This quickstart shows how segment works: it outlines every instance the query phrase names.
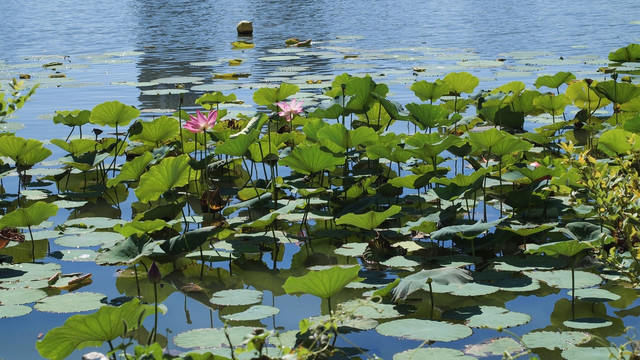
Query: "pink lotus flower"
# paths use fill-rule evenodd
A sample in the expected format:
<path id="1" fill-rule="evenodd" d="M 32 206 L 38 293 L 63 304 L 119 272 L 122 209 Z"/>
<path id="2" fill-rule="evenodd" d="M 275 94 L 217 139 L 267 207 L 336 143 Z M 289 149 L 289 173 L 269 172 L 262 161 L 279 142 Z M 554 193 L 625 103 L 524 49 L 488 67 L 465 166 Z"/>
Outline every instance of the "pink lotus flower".
<path id="1" fill-rule="evenodd" d="M 288 121 L 290 121 L 298 114 L 302 113 L 303 110 L 302 107 L 303 102 L 300 102 L 296 99 L 292 99 L 290 103 L 284 102 L 279 102 L 275 104 L 282 110 L 277 114 L 284 118 Z"/>
<path id="2" fill-rule="evenodd" d="M 537 161 L 535 161 L 531 163 L 528 165 L 534 168 L 536 168 L 543 165 L 541 164 Z"/>
<path id="3" fill-rule="evenodd" d="M 202 133 L 210 129 L 214 126 L 217 119 L 217 111 L 210 111 L 206 116 L 201 113 L 200 110 L 197 110 L 197 116 L 190 115 L 190 120 L 185 123 L 183 127 L 193 133 Z"/>

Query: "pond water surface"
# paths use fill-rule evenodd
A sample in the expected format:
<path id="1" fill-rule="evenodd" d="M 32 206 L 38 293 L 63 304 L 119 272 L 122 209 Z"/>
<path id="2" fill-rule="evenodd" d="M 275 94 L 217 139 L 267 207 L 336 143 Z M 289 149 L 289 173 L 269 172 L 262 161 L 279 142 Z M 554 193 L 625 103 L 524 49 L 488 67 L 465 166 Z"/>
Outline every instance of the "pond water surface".
<path id="1" fill-rule="evenodd" d="M 117 100 L 144 110 L 143 117 L 154 117 L 178 108 L 179 94 L 156 95 L 158 90 L 176 89 L 175 83 L 184 84 L 184 104 L 188 111 L 195 111 L 194 100 L 207 91 L 233 92 L 247 104 L 253 104 L 251 94 L 259 87 L 284 81 L 297 83 L 306 92 L 317 95 L 336 75 L 346 72 L 355 75 L 369 74 L 391 87 L 391 99 L 404 103 L 416 100 L 409 87 L 414 80 L 442 78 L 448 72 L 467 71 L 481 78 L 480 88 L 489 89 L 512 80 L 521 80 L 531 88 L 538 75 L 570 70 L 579 77 L 605 78 L 597 69 L 608 65 L 607 53 L 640 39 L 640 18 L 635 0 L 591 1 L 528 1 L 502 0 L 483 2 L 468 0 L 432 1 L 283 1 L 276 0 L 254 1 L 237 0 L 207 1 L 160 0 L 32 1 L 4 0 L 0 6 L 0 16 L 4 22 L 0 69 L 0 83 L 5 90 L 9 79 L 29 73 L 29 84 L 41 83 L 31 101 L 8 122 L 25 124 L 16 134 L 42 140 L 67 137 L 68 128 L 50 122 L 56 110 L 90 109 L 103 101 Z M 4 359 L 39 359 L 35 346 L 38 335 L 63 324 L 69 314 L 54 314 L 35 311 L 26 316 L 0 320 L 0 357 Z M 169 337 L 187 330 L 222 325 L 222 321 L 204 305 L 176 291 L 163 301 L 171 311 L 161 318 L 160 329 L 170 329 Z M 284 310 L 264 323 L 268 328 L 295 330 L 301 317 L 318 315 L 327 305 L 312 297 L 274 296 L 266 289 L 264 303 Z M 94 283 L 82 290 L 100 292 L 112 299 L 124 295 L 116 284 L 119 267 L 99 267 L 92 263 L 61 261 L 50 256 L 40 261 L 62 263 L 63 273 L 92 272 Z M 556 301 L 567 294 L 555 294 L 542 300 L 535 296 L 520 297 L 508 303 L 510 310 L 531 313 L 534 320 L 516 329 L 519 334 L 547 326 Z M 399 340 L 369 331 L 348 336 L 351 341 L 387 360 L 395 353 L 418 346 L 420 342 Z M 88 216 L 112 216 L 130 219 L 132 210 L 124 206 L 121 211 L 97 206 L 78 212 L 60 211 L 53 221 L 60 224 L 70 218 Z M 489 330 L 478 330 L 472 337 L 446 345 L 458 349 L 496 335 Z M 255 30 L 252 38 L 238 37 L 234 26 L 242 19 L 253 20 Z M 283 40 L 293 37 L 313 40 L 311 48 L 286 48 Z M 230 42 L 247 39 L 257 44 L 254 49 L 232 50 Z M 261 109 L 251 105 L 231 106 L 230 114 L 251 113 Z M 237 80 L 212 79 L 213 74 L 248 73 Z M 295 250 L 288 246 L 284 259 L 277 267 L 289 268 Z M 305 107 L 313 107 L 320 101 L 316 96 L 304 97 Z M 43 64 L 54 61 L 64 63 L 55 70 L 42 68 Z M 637 327 L 637 317 L 624 317 L 624 325 Z M 243 59 L 239 66 L 229 66 L 230 59 Z M 56 71 L 66 75 L 61 79 L 49 78 Z M 13 189 L 14 176 L 3 182 Z M 307 80 L 323 80 L 322 84 L 307 84 Z M 52 251 L 64 249 L 52 242 Z M 424 72 L 413 72 L 413 67 L 424 68 Z M 86 351 L 77 351 L 72 358 L 77 358 Z M 56 156 L 60 150 L 50 146 Z M 273 262 L 265 255 L 266 264 Z"/>

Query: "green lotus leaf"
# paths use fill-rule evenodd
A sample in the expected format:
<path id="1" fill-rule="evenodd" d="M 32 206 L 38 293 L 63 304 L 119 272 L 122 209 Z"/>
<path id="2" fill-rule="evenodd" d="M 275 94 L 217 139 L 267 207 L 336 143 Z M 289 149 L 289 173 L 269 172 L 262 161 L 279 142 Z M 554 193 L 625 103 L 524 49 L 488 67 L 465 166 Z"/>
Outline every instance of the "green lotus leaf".
<path id="1" fill-rule="evenodd" d="M 34 308 L 39 311 L 57 313 L 72 313 L 93 310 L 100 308 L 103 304 L 101 301 L 106 298 L 106 295 L 98 293 L 84 292 L 74 292 L 61 295 L 50 296 L 42 300 L 35 304 Z"/>
<path id="2" fill-rule="evenodd" d="M 571 348 L 590 341 L 593 337 L 589 334 L 584 332 L 568 331 L 559 332 L 545 331 L 536 331 L 527 333 L 522 336 L 522 342 L 528 347 L 533 349 L 536 348 L 545 348 L 551 350 L 558 348 L 564 350 Z"/>
<path id="3" fill-rule="evenodd" d="M 56 111 L 56 115 L 53 117 L 53 121 L 56 125 L 60 123 L 69 126 L 81 126 L 85 124 L 89 123 L 89 119 L 92 111 L 86 110 L 74 110 L 72 111 Z"/>
<path id="4" fill-rule="evenodd" d="M 157 145 L 166 141 L 174 139 L 179 135 L 180 129 L 180 125 L 177 119 L 172 117 L 162 116 L 149 122 L 141 121 L 142 128 L 142 132 L 130 136 L 130 140 L 138 140 L 144 143 Z"/>
<path id="5" fill-rule="evenodd" d="M 610 61 L 621 62 L 640 62 L 640 44 L 633 43 L 609 53 L 608 58 Z"/>
<path id="6" fill-rule="evenodd" d="M 165 240 L 153 240 L 144 234 L 140 235 L 136 234 L 132 234 L 122 241 L 108 248 L 97 256 L 96 261 L 97 265 L 131 265 L 136 263 L 143 258 L 152 254 L 155 247 L 163 243 Z"/>
<path id="7" fill-rule="evenodd" d="M 506 84 L 500 86 L 490 91 L 490 94 L 496 94 L 501 95 L 501 93 L 507 96 L 500 97 L 501 103 L 508 102 L 512 101 L 518 95 L 523 92 L 526 86 L 522 81 L 513 81 Z M 491 102 L 492 96 L 486 99 L 490 104 Z"/>
<path id="8" fill-rule="evenodd" d="M 562 241 L 544 244 L 540 245 L 534 244 L 527 244 L 527 253 L 543 253 L 552 256 L 557 255 L 561 255 L 571 257 L 576 255 L 580 253 L 585 250 L 593 249 L 593 245 L 588 243 L 575 240 L 565 240 L 567 241 Z"/>
<path id="9" fill-rule="evenodd" d="M 606 244 L 614 240 L 612 239 L 606 239 L 602 236 L 610 232 L 606 228 L 602 228 L 597 224 L 584 221 L 575 221 L 567 224 L 565 228 L 558 228 L 558 230 L 568 236 L 572 239 L 590 243 L 595 246 Z M 601 241 L 605 241 L 602 244 Z"/>
<path id="10" fill-rule="evenodd" d="M 313 145 L 305 146 L 301 145 L 293 149 L 289 155 L 279 160 L 279 164 L 282 166 L 287 166 L 298 173 L 305 174 L 312 174 L 321 171 L 332 171 L 339 165 L 344 164 L 344 157 L 339 157 L 329 152 L 323 151 L 319 145 Z"/>
<path id="11" fill-rule="evenodd" d="M 428 174 L 418 175 L 413 174 L 402 177 L 398 177 L 388 180 L 388 183 L 396 187 L 401 188 L 405 187 L 406 188 L 417 189 L 425 187 L 429 183 L 432 176 Z"/>
<path id="12" fill-rule="evenodd" d="M 290 276 L 282 286 L 285 291 L 289 294 L 299 293 L 310 294 L 325 299 L 331 298 L 341 290 L 348 284 L 354 281 L 361 281 L 365 279 L 358 277 L 360 266 L 354 266 L 346 268 L 335 266 L 330 268 L 322 270 L 312 270 L 305 275 L 300 277 L 296 277 Z"/>
<path id="13" fill-rule="evenodd" d="M 473 307 L 459 308 L 442 313 L 442 319 L 464 320 L 467 326 L 473 327 L 503 328 L 513 327 L 525 324 L 531 321 L 531 316 L 523 313 L 510 311 L 505 308 L 493 306 L 471 306 Z"/>
<path id="14" fill-rule="evenodd" d="M 635 98 L 640 97 L 640 88 L 634 84 L 622 82 L 618 82 L 613 80 L 606 81 L 600 82 L 595 85 L 595 89 L 599 92 L 603 94 L 606 98 L 612 102 L 619 104 L 623 104 L 628 102 Z"/>
<path id="15" fill-rule="evenodd" d="M 216 234 L 216 229 L 220 229 L 215 226 L 210 226 L 186 232 L 185 234 L 178 235 L 164 242 L 161 247 L 166 253 L 173 254 L 178 254 L 191 251 L 196 249 L 210 238 Z"/>
<path id="16" fill-rule="evenodd" d="M 565 289 L 572 289 L 572 270 L 553 270 L 551 271 L 525 271 L 524 274 L 532 279 L 545 282 L 550 286 Z M 575 289 L 586 288 L 600 284 L 602 282 L 602 278 L 595 274 L 584 271 L 576 270 L 574 271 L 575 278 Z"/>
<path id="17" fill-rule="evenodd" d="M 94 124 L 113 127 L 120 126 L 125 126 L 140 115 L 140 111 L 134 107 L 126 105 L 117 101 L 110 101 L 98 105 L 92 109 L 89 121 Z"/>
<path id="18" fill-rule="evenodd" d="M 111 155 L 109 153 L 87 152 L 79 155 L 68 155 L 59 159 L 60 162 L 68 165 L 78 169 L 82 171 L 89 171 L 100 164 Z"/>
<path id="19" fill-rule="evenodd" d="M 79 155 L 87 152 L 94 151 L 101 148 L 101 145 L 97 141 L 90 139 L 75 139 L 68 142 L 60 139 L 53 139 L 49 141 L 55 145 L 70 153 L 75 155 Z"/>
<path id="20" fill-rule="evenodd" d="M 497 338 L 489 339 L 479 344 L 472 345 L 465 348 L 465 352 L 468 354 L 479 357 L 485 357 L 493 355 L 501 356 L 506 353 L 512 355 L 524 351 L 524 348 L 522 344 L 510 337 Z"/>
<path id="21" fill-rule="evenodd" d="M 231 306 L 250 305 L 258 303 L 262 301 L 263 295 L 261 291 L 254 290 L 248 289 L 232 289 L 230 290 L 223 290 L 213 293 L 212 297 L 209 301 L 213 304 L 224 306 Z"/>
<path id="22" fill-rule="evenodd" d="M 469 132 L 469 137 L 471 145 L 476 149 L 480 149 L 485 151 L 489 151 L 495 146 L 501 142 L 508 134 L 495 128 L 491 128 L 482 132 Z"/>
<path id="23" fill-rule="evenodd" d="M 29 227 L 38 225 L 51 217 L 56 215 L 58 211 L 58 207 L 55 205 L 40 201 L 26 208 L 19 208 L 3 216 L 0 220 L 0 230 L 9 227 Z"/>
<path id="24" fill-rule="evenodd" d="M 165 220 L 159 219 L 144 221 L 140 220 L 136 220 L 122 224 L 118 224 L 114 226 L 114 230 L 121 234 L 122 236 L 127 237 L 135 234 L 140 236 L 141 235 L 151 233 L 162 229 L 169 226 Z"/>
<path id="25" fill-rule="evenodd" d="M 427 270 L 421 270 L 420 272 L 409 275 L 401 279 L 399 283 L 392 291 L 394 301 L 399 299 L 403 300 L 416 291 L 422 289 L 428 289 L 428 283 L 431 282 L 444 285 L 455 284 L 466 284 L 473 280 L 468 271 L 455 267 L 443 267 Z"/>
<path id="26" fill-rule="evenodd" d="M 211 329 L 207 328 L 191 330 L 178 334 L 173 340 L 176 345 L 183 348 L 194 349 L 207 349 L 218 348 L 229 345 L 229 341 L 232 344 L 241 344 L 243 341 L 245 336 L 253 332 L 253 327 L 233 326 L 235 327 L 223 328 L 218 329 L 216 328 Z"/>
<path id="27" fill-rule="evenodd" d="M 382 158 L 387 159 L 393 162 L 398 163 L 404 163 L 413 156 L 413 152 L 398 146 L 392 147 L 388 145 L 370 145 L 366 147 L 367 156 L 373 160 Z"/>
<path id="28" fill-rule="evenodd" d="M 449 73 L 444 77 L 443 82 L 447 84 L 451 87 L 452 92 L 459 94 L 464 93 L 472 93 L 479 83 L 479 79 L 475 76 L 467 72 L 459 72 L 455 73 Z"/>
<path id="29" fill-rule="evenodd" d="M 253 97 L 253 101 L 258 105 L 263 105 L 268 106 L 284 100 L 293 95 L 297 93 L 301 89 L 296 85 L 294 85 L 285 83 L 281 83 L 278 88 L 269 88 L 265 87 L 261 88 L 254 92 Z"/>
<path id="30" fill-rule="evenodd" d="M 195 103 L 203 106 L 207 110 L 212 110 L 216 104 L 232 102 L 236 100 L 236 95 L 232 93 L 228 95 L 224 95 L 222 92 L 216 91 L 217 92 L 203 94 L 202 96 L 195 100 Z"/>
<path id="31" fill-rule="evenodd" d="M 430 347 L 428 348 L 419 348 L 405 351 L 398 353 L 393 356 L 393 360 L 412 360 L 427 359 L 450 360 L 470 360 L 475 359 L 474 357 L 465 355 L 462 351 L 449 348 Z"/>
<path id="32" fill-rule="evenodd" d="M 577 77 L 575 75 L 569 72 L 559 72 L 554 75 L 549 75 L 539 76 L 536 80 L 534 84 L 538 89 L 543 86 L 550 88 L 555 89 L 559 88 L 562 84 L 567 84 L 573 80 Z"/>
<path id="33" fill-rule="evenodd" d="M 454 225 L 445 227 L 431 233 L 431 238 L 436 239 L 443 240 L 447 240 L 455 236 L 459 236 L 467 238 L 475 237 L 494 227 L 498 226 L 506 218 L 502 218 L 486 223 L 479 221 L 473 224 L 461 225 Z"/>
<path id="34" fill-rule="evenodd" d="M 0 290 L 0 303 L 2 306 L 11 305 L 19 305 L 31 303 L 36 302 L 46 297 L 47 297 L 47 293 L 42 290 L 38 289 L 20 288 L 14 289 L 6 289 Z"/>
<path id="35" fill-rule="evenodd" d="M 351 96 L 351 97 L 346 105 L 346 109 L 353 111 L 355 113 L 363 113 L 368 111 L 373 100 L 370 93 L 375 90 L 376 84 L 368 75 L 364 77 L 351 77 L 347 83 L 345 89 L 345 94 Z M 385 93 L 379 95 L 385 95 Z"/>
<path id="36" fill-rule="evenodd" d="M 452 89 L 450 85 L 443 81 L 438 79 L 434 82 L 429 82 L 425 80 L 416 81 L 412 84 L 410 88 L 418 98 L 422 101 L 429 101 L 432 103 L 436 101 L 441 97 L 445 95 L 449 94 Z"/>
<path id="37" fill-rule="evenodd" d="M 614 157 L 621 155 L 627 154 L 632 148 L 630 141 L 631 138 L 635 138 L 635 134 L 621 129 L 611 129 L 603 132 L 598 141 L 598 149 L 604 152 L 608 155 Z"/>
<path id="38" fill-rule="evenodd" d="M 258 320 L 273 316 L 279 313 L 280 309 L 274 307 L 262 305 L 255 305 L 242 312 L 226 315 L 220 316 L 224 319 L 232 321 L 247 321 Z"/>
<path id="39" fill-rule="evenodd" d="M 329 126 L 325 126 L 318 130 L 317 135 L 319 141 L 326 146 L 330 146 L 330 143 L 336 144 L 338 148 L 336 152 L 342 152 L 360 145 L 366 145 L 375 143 L 379 137 L 372 128 L 366 127 L 361 127 L 354 130 L 348 130 L 340 123 Z"/>
<path id="40" fill-rule="evenodd" d="M 442 321 L 438 321 L 414 319 L 399 319 L 381 324 L 376 327 L 376 331 L 381 334 L 387 336 L 391 336 L 423 341 L 442 341 L 444 342 L 453 341 L 465 338 L 472 334 L 471 328 L 460 324 L 453 324 Z"/>
<path id="41" fill-rule="evenodd" d="M 250 146 L 255 142 L 257 137 L 255 133 L 250 134 L 241 134 L 236 137 L 228 139 L 222 143 L 217 145 L 215 149 L 215 154 L 221 154 L 233 156 L 245 156 Z"/>
<path id="42" fill-rule="evenodd" d="M 146 152 L 140 156 L 135 158 L 132 160 L 125 163 L 116 177 L 111 179 L 107 180 L 107 187 L 113 187 L 119 184 L 124 181 L 138 181 L 142 175 L 147 169 L 147 165 L 153 160 L 153 156 L 150 152 Z"/>
<path id="43" fill-rule="evenodd" d="M 449 112 L 445 109 L 438 105 L 409 103 L 405 106 L 410 113 L 412 121 L 418 125 L 422 129 L 433 128 L 442 124 L 449 116 Z"/>
<path id="44" fill-rule="evenodd" d="M 573 101 L 574 105 L 580 109 L 591 111 L 607 106 L 610 102 L 609 100 L 600 96 L 593 88 L 597 86 L 597 82 L 593 81 L 590 87 L 584 80 L 571 83 L 567 88 L 565 93 L 567 97 Z"/>
<path id="45" fill-rule="evenodd" d="M 17 317 L 29 314 L 32 310 L 32 308 L 28 306 L 24 305 L 2 305 L 0 308 L 0 319 L 7 318 Z"/>
<path id="46" fill-rule="evenodd" d="M 144 318 L 154 313 L 154 306 L 140 304 L 139 299 L 134 299 L 118 307 L 103 306 L 95 313 L 87 315 L 75 315 L 68 318 L 62 326 L 50 330 L 45 336 L 43 340 L 37 342 L 36 346 L 41 356 L 54 360 L 61 360 L 66 358 L 75 350 L 91 346 L 96 347 L 102 346 L 105 342 L 114 340 L 123 335 L 125 327 L 130 330 L 135 329 Z"/>
<path id="47" fill-rule="evenodd" d="M 572 102 L 566 95 L 562 94 L 556 95 L 551 94 L 547 94 L 536 97 L 533 101 L 533 105 L 543 110 L 547 113 L 555 116 L 562 115 L 566 106 L 572 103 Z"/>
<path id="48" fill-rule="evenodd" d="M 164 159 L 158 164 L 152 167 L 144 174 L 140 178 L 140 183 L 138 188 L 134 191 L 140 202 L 148 202 L 157 200 L 166 192 L 174 188 L 186 185 L 189 181 L 189 158 L 186 154 L 175 157 L 169 157 Z"/>
<path id="49" fill-rule="evenodd" d="M 426 134 L 418 133 L 407 139 L 407 144 L 418 148 L 411 150 L 415 157 L 425 160 L 431 160 L 436 157 L 444 151 L 453 146 L 460 145 L 463 141 L 460 137 L 453 135 L 448 135 L 442 139 L 438 133 Z"/>
<path id="50" fill-rule="evenodd" d="M 306 133 L 306 138 L 313 141 L 317 141 L 318 137 L 317 136 L 318 131 L 324 127 L 329 125 L 326 122 L 319 118 L 310 118 L 304 125 L 302 130 L 305 135 Z"/>
<path id="51" fill-rule="evenodd" d="M 0 139 L 0 156 L 5 156 L 11 158 L 18 166 L 29 167 L 38 163 L 49 157 L 53 153 L 48 149 L 43 147 L 43 143 L 34 139 L 26 139 L 14 136 L 2 136 Z"/>
<path id="52" fill-rule="evenodd" d="M 364 214 L 358 214 L 348 213 L 335 220 L 337 225 L 351 225 L 362 229 L 371 230 L 378 228 L 386 219 L 399 213 L 403 209 L 399 206 L 393 204 L 390 208 L 382 212 L 370 211 Z"/>
<path id="53" fill-rule="evenodd" d="M 521 139 L 514 136 L 508 135 L 503 138 L 500 142 L 491 147 L 490 152 L 497 156 L 502 156 L 519 152 L 526 151 L 532 148 L 534 146 L 529 142 Z"/>

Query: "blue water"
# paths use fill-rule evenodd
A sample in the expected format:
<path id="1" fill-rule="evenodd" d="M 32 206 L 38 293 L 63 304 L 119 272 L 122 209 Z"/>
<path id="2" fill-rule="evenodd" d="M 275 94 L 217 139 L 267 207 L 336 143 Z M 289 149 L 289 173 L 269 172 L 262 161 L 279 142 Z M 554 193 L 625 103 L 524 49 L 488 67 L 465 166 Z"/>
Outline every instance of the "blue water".
<path id="1" fill-rule="evenodd" d="M 500 0 L 484 2 L 469 0 L 431 1 L 378 1 L 358 2 L 341 0 L 323 1 L 250 1 L 238 0 L 208 1 L 159 0 L 31 1 L 3 0 L 0 5 L 4 33 L 0 55 L 0 83 L 5 90 L 9 79 L 25 73 L 33 76 L 27 84 L 42 83 L 30 103 L 9 121 L 25 124 L 18 135 L 42 140 L 65 137 L 70 129 L 50 123 L 55 110 L 90 109 L 103 101 L 116 100 L 148 110 L 142 116 L 154 116 L 166 109 L 176 109 L 178 95 L 144 95 L 143 90 L 173 87 L 169 85 L 137 87 L 117 84 L 125 81 L 144 82 L 172 76 L 194 76 L 203 78 L 202 84 L 216 86 L 250 104 L 255 86 L 297 75 L 308 75 L 327 80 L 343 72 L 375 75 L 378 82 L 388 82 L 392 91 L 390 98 L 403 103 L 417 100 L 408 89 L 414 79 L 434 79 L 452 71 L 468 71 L 482 78 L 480 88 L 491 88 L 508 81 L 522 80 L 530 87 L 538 75 L 569 69 L 580 76 L 605 77 L 595 71 L 605 65 L 608 52 L 639 40 L 640 18 L 635 0 L 596 2 L 589 0 L 563 1 L 534 1 Z M 62 324 L 68 316 L 35 312 L 27 316 L 0 320 L 0 357 L 4 359 L 39 359 L 34 345 L 38 334 Z M 161 318 L 161 328 L 171 327 L 173 335 L 186 330 L 210 326 L 209 310 L 191 298 L 185 300 L 194 324 L 186 325 L 182 293 L 174 293 L 165 302 L 171 312 Z M 274 300 L 276 306 L 286 310 L 264 324 L 295 329 L 300 318 L 319 314 L 321 303 L 316 298 L 282 296 Z M 418 346 L 418 341 L 403 341 L 370 332 L 347 337 L 385 359 L 392 359 L 393 353 Z M 115 268 L 88 267 L 85 263 L 62 262 L 64 272 L 92 271 L 94 283 L 82 290 L 101 292 L 112 298 L 121 296 L 114 284 Z M 545 327 L 557 296 L 549 296 L 545 300 L 529 297 L 514 304 L 512 310 L 526 311 L 530 301 L 541 307 L 545 316 L 535 316 L 525 331 Z M 263 61 L 260 56 L 289 55 L 283 41 L 291 37 L 314 40 L 314 45 L 297 59 L 282 61 Z M 40 66 L 51 61 L 63 61 L 60 71 L 67 75 L 66 82 L 49 81 L 51 71 Z M 236 22 L 244 19 L 253 20 L 255 30 L 252 38 L 238 37 L 235 31 Z M 471 338 L 445 345 L 458 348 L 496 335 L 482 329 Z M 212 80 L 212 73 L 246 72 L 252 75 L 235 81 Z M 499 58 L 507 60 L 500 66 L 464 67 L 467 61 L 491 61 Z M 252 40 L 257 47 L 242 51 L 231 49 L 230 42 L 240 40 Z M 186 108 L 195 109 L 193 102 L 204 91 L 192 91 L 184 95 Z M 289 76 L 277 68 L 301 66 L 306 68 Z M 244 58 L 242 66 L 229 67 L 227 59 Z M 637 326 L 637 318 L 625 318 L 625 325 Z M 412 74 L 413 66 L 426 68 L 425 73 Z M 265 304 L 272 305 L 269 292 L 265 291 Z M 214 315 L 214 327 L 222 326 L 221 320 Z M 317 103 L 317 98 L 304 99 L 307 105 Z M 130 209 L 125 209 L 121 216 L 130 217 Z M 241 109 L 245 113 L 257 110 L 250 107 Z M 344 59 L 344 55 L 359 55 L 354 59 Z M 193 62 L 218 62 L 202 66 Z M 65 221 L 68 214 L 63 213 L 58 220 Z M 319 93 L 319 89 L 306 89 L 310 92 Z M 187 90 L 196 84 L 186 84 Z"/>

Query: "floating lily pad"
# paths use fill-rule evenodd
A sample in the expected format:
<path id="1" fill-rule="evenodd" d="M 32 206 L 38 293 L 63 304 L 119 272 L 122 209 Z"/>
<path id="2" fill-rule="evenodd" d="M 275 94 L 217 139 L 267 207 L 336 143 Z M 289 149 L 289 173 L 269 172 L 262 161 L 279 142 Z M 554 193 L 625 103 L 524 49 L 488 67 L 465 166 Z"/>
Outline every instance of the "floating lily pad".
<path id="1" fill-rule="evenodd" d="M 458 360 L 475 359 L 474 357 L 468 356 L 462 352 L 458 350 L 447 348 L 429 347 L 431 348 L 420 348 L 416 349 L 408 350 L 398 353 L 393 356 L 393 360 L 418 360 L 427 359 L 450 360 Z"/>
<path id="2" fill-rule="evenodd" d="M 32 311 L 31 307 L 23 305 L 0 305 L 0 319 L 6 318 L 17 317 L 22 316 L 28 314 Z"/>
<path id="3" fill-rule="evenodd" d="M 70 293 L 48 297 L 35 304 L 34 308 L 39 311 L 57 313 L 73 313 L 94 310 L 96 310 L 105 304 L 101 301 L 107 297 L 104 294 L 88 292 L 80 292 L 76 293 Z"/>
<path id="4" fill-rule="evenodd" d="M 141 91 L 142 96 L 143 95 L 163 95 L 180 94 L 187 93 L 190 91 L 183 89 L 153 89 L 151 90 L 147 90 Z"/>
<path id="5" fill-rule="evenodd" d="M 54 240 L 57 245 L 68 247 L 83 247 L 100 246 L 106 244 L 114 244 L 125 239 L 125 237 L 118 233 L 112 232 L 94 232 L 77 235 L 73 235 L 61 237 Z"/>
<path id="6" fill-rule="evenodd" d="M 468 354 L 480 357 L 484 357 L 494 355 L 502 355 L 507 353 L 512 355 L 524 351 L 524 347 L 517 341 L 510 337 L 503 337 L 499 338 L 495 338 L 487 340 L 479 344 L 471 345 L 465 348 L 464 352 Z"/>
<path id="7" fill-rule="evenodd" d="M 0 290 L 0 304 L 5 305 L 18 305 L 31 303 L 36 302 L 46 297 L 47 293 L 42 290 L 36 289 L 20 288 L 15 289 L 5 290 Z"/>
<path id="8" fill-rule="evenodd" d="M 200 82 L 205 80 L 204 78 L 200 77 L 181 76 L 179 77 L 171 77 L 161 78 L 153 80 L 151 80 L 151 82 L 159 84 L 174 84 L 191 83 L 195 83 Z"/>
<path id="9" fill-rule="evenodd" d="M 80 226 L 93 227 L 99 229 L 103 229 L 112 228 L 117 224 L 124 224 L 127 222 L 121 219 L 116 219 L 104 217 L 88 217 L 84 218 L 80 218 L 66 221 L 64 224 L 66 226 Z"/>
<path id="10" fill-rule="evenodd" d="M 262 305 L 255 305 L 242 312 L 233 314 L 226 315 L 220 316 L 224 319 L 234 321 L 247 321 L 258 320 L 263 319 L 277 314 L 281 311 L 279 309 L 274 307 Z"/>
<path id="11" fill-rule="evenodd" d="M 538 270 L 551 270 L 565 265 L 564 261 L 556 257 L 536 255 L 528 255 L 528 254 L 522 257 L 510 256 L 501 257 L 495 260 L 493 268 L 496 270 L 505 271 L 515 271 Z"/>
<path id="12" fill-rule="evenodd" d="M 611 292 L 604 289 L 578 289 L 580 290 L 570 291 L 568 293 L 569 296 L 575 295 L 579 299 L 583 301 L 592 302 L 600 302 L 615 301 L 621 298 L 620 295 Z"/>
<path id="13" fill-rule="evenodd" d="M 572 347 L 562 351 L 561 355 L 565 359 L 595 360 L 610 359 L 612 355 L 611 349 L 606 347 Z"/>
<path id="14" fill-rule="evenodd" d="M 580 319 L 568 320 L 564 321 L 563 324 L 564 326 L 575 329 L 587 330 L 601 328 L 610 326 L 614 323 L 608 320 L 599 318 L 578 318 Z"/>
<path id="15" fill-rule="evenodd" d="M 424 320 L 416 319 L 400 319 L 381 324 L 376 327 L 376 331 L 382 335 L 391 336 L 424 341 L 453 341 L 465 338 L 472 334 L 472 330 L 468 326 L 457 324 L 453 324 L 441 321 Z"/>
<path id="16" fill-rule="evenodd" d="M 19 281 L 23 282 L 36 280 L 47 279 L 54 275 L 59 271 L 61 267 L 59 264 L 51 263 L 42 264 L 36 263 L 21 263 L 19 264 L 0 264 L 0 282 L 7 281 L 9 282 L 14 281 Z"/>
<path id="17" fill-rule="evenodd" d="M 570 331 L 561 332 L 543 331 L 536 331 L 534 332 L 530 332 L 522 336 L 522 341 L 530 348 L 545 348 L 551 350 L 558 348 L 563 350 L 571 348 L 590 341 L 592 337 L 590 334 L 584 332 Z"/>
<path id="18" fill-rule="evenodd" d="M 334 253 L 339 255 L 346 256 L 357 257 L 362 256 L 365 250 L 368 245 L 367 243 L 348 243 L 335 250 L 334 249 Z"/>
<path id="19" fill-rule="evenodd" d="M 279 56 L 275 56 L 259 57 L 258 60 L 265 61 L 281 61 L 296 60 L 301 58 L 299 56 L 289 55 L 281 55 Z"/>
<path id="20" fill-rule="evenodd" d="M 572 289 L 572 280 L 571 270 L 554 270 L 550 271 L 525 271 L 524 274 L 536 280 L 545 282 L 550 286 L 565 289 Z M 602 278 L 595 274 L 583 271 L 577 270 L 575 272 L 575 289 L 591 287 L 599 284 L 602 282 Z"/>
<path id="21" fill-rule="evenodd" d="M 211 303 L 218 305 L 226 306 L 249 305 L 258 303 L 262 301 L 262 296 L 263 296 L 261 291 L 246 289 L 234 289 L 230 290 L 225 290 L 219 291 L 213 294 L 211 300 L 210 298 Z"/>
<path id="22" fill-rule="evenodd" d="M 230 341 L 233 344 L 238 344 L 242 343 L 245 336 L 253 331 L 253 328 L 240 326 L 238 327 L 231 327 L 224 329 L 208 329 L 210 328 L 192 330 L 181 333 L 174 337 L 173 341 L 179 347 L 191 349 L 207 349 L 228 346 Z M 225 332 L 229 335 L 229 340 L 228 340 Z"/>
<path id="23" fill-rule="evenodd" d="M 420 265 L 420 263 L 416 261 L 405 258 L 407 257 L 401 256 L 395 256 L 391 258 L 380 263 L 382 264 L 382 265 L 391 267 L 402 268 L 412 268 L 412 267 Z"/>
<path id="24" fill-rule="evenodd" d="M 387 319 L 400 317 L 401 315 L 395 308 L 395 304 L 388 304 L 357 300 L 351 300 L 344 303 L 340 304 L 341 308 L 346 312 L 354 316 L 358 317 L 374 319 Z"/>
<path id="25" fill-rule="evenodd" d="M 467 325 L 471 327 L 508 328 L 522 325 L 528 323 L 532 318 L 527 314 L 510 311 L 504 308 L 492 306 L 474 306 L 451 310 L 442 314 L 442 318 L 457 320 L 464 320 Z"/>

